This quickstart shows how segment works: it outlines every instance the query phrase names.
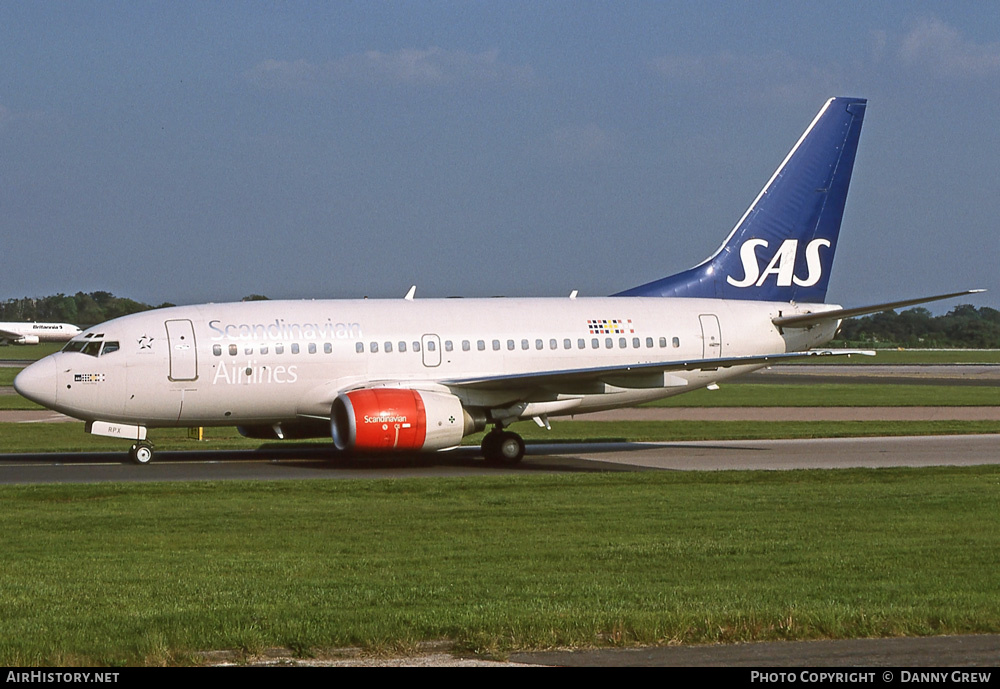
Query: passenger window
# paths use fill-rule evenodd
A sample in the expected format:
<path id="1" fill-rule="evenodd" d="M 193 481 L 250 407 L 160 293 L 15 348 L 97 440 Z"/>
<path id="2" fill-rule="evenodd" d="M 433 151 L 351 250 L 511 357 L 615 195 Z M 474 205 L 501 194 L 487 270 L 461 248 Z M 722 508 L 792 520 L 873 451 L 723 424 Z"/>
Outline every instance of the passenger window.
<path id="1" fill-rule="evenodd" d="M 308 346 L 308 353 L 311 354 L 316 354 L 317 352 L 317 348 L 316 343 L 309 343 Z"/>
<path id="2" fill-rule="evenodd" d="M 515 344 L 514 340 L 508 340 L 507 343 L 507 349 L 512 352 L 515 348 Z"/>
<path id="3" fill-rule="evenodd" d="M 672 346 L 677 349 L 680 345 L 679 337 L 673 337 L 672 342 Z"/>
<path id="4" fill-rule="evenodd" d="M 405 341 L 400 341 L 398 344 L 398 351 L 402 353 L 404 353 L 407 351 L 407 347 Z"/>
<path id="5" fill-rule="evenodd" d="M 379 350 L 378 343 L 376 342 L 371 342 L 370 345 L 370 352 L 373 353 L 377 353 Z"/>
<path id="6" fill-rule="evenodd" d="M 621 349 L 627 348 L 627 339 L 623 337 L 619 338 L 619 348 L 623 348 Z"/>
<path id="7" fill-rule="evenodd" d="M 654 345 L 653 339 L 652 337 L 649 337 L 645 338 L 645 346 L 648 348 L 652 348 Z"/>
<path id="8" fill-rule="evenodd" d="M 665 337 L 660 337 L 659 340 L 659 346 L 660 348 L 664 348 L 667 346 L 667 342 Z"/>
<path id="9" fill-rule="evenodd" d="M 469 352 L 471 347 L 470 342 L 470 341 L 466 340 L 462 340 L 462 351 Z"/>
<path id="10" fill-rule="evenodd" d="M 522 339 L 521 342 L 521 349 L 524 350 L 528 350 L 529 348 L 529 341 L 526 339 Z"/>
<path id="11" fill-rule="evenodd" d="M 558 348 L 558 344 L 556 339 L 550 339 L 550 349 L 554 350 Z"/>
<path id="12" fill-rule="evenodd" d="M 266 355 L 268 352 L 268 346 L 266 345 L 261 345 L 260 350 L 261 355 Z"/>
<path id="13" fill-rule="evenodd" d="M 275 347 L 275 351 L 276 355 L 280 355 L 284 353 L 284 345 L 282 344 L 276 344 Z"/>
<path id="14" fill-rule="evenodd" d="M 585 349 L 586 345 L 585 340 L 584 338 L 579 338 L 577 343 L 578 349 Z"/>
<path id="15" fill-rule="evenodd" d="M 291 346 L 291 353 L 294 354 L 298 354 L 300 350 L 299 344 L 294 342 Z"/>
<path id="16" fill-rule="evenodd" d="M 600 345 L 599 340 L 598 338 L 592 338 L 591 345 L 593 349 L 598 349 Z"/>
<path id="17" fill-rule="evenodd" d="M 613 339 L 609 337 L 605 339 L 605 347 L 609 349 L 613 348 Z"/>
<path id="18" fill-rule="evenodd" d="M 485 341 L 483 340 L 478 340 L 477 343 L 477 347 L 478 351 L 485 351 Z"/>
<path id="19" fill-rule="evenodd" d="M 253 353 L 253 345 L 249 345 L 245 347 L 245 355 L 249 356 L 254 354 Z"/>
<path id="20" fill-rule="evenodd" d="M 453 345 L 452 341 L 448 340 L 447 339 L 444 343 L 445 349 L 446 352 L 450 352 L 453 351 Z"/>
<path id="21" fill-rule="evenodd" d="M 640 348 L 640 339 L 636 337 L 632 339 L 632 347 L 637 349 Z"/>
<path id="22" fill-rule="evenodd" d="M 222 354 L 222 348 L 220 344 L 214 344 L 212 350 L 214 355 L 217 356 L 221 356 Z"/>
<path id="23" fill-rule="evenodd" d="M 495 338 L 492 342 L 492 347 L 494 351 L 500 351 L 501 348 L 500 341 L 496 339 Z"/>
<path id="24" fill-rule="evenodd" d="M 237 345 L 233 344 L 232 344 L 230 345 L 229 346 L 229 354 L 232 356 L 236 356 L 238 353 L 238 349 Z"/>
<path id="25" fill-rule="evenodd" d="M 535 346 L 536 350 L 542 350 L 544 345 L 543 344 L 543 340 L 539 339 L 535 339 Z"/>
<path id="26" fill-rule="evenodd" d="M 421 350 L 421 345 L 419 341 L 414 341 L 412 344 L 412 351 L 415 352 L 420 352 Z"/>
<path id="27" fill-rule="evenodd" d="M 364 344 L 361 342 L 357 342 L 356 345 L 356 353 L 363 353 L 364 351 Z"/>
<path id="28" fill-rule="evenodd" d="M 434 340 L 428 340 L 426 344 L 426 346 L 427 350 L 432 352 L 437 350 L 436 349 L 436 344 Z"/>
<path id="29" fill-rule="evenodd" d="M 391 353 L 393 348 L 392 341 L 388 341 L 384 343 L 384 351 L 387 353 Z"/>
<path id="30" fill-rule="evenodd" d="M 567 350 L 571 349 L 572 345 L 571 341 L 569 338 L 565 338 L 563 342 L 563 348 Z"/>
<path id="31" fill-rule="evenodd" d="M 324 353 L 328 354 L 332 354 L 332 343 L 326 342 L 324 345 Z M 266 354 L 266 347 L 262 347 L 262 354 Z"/>

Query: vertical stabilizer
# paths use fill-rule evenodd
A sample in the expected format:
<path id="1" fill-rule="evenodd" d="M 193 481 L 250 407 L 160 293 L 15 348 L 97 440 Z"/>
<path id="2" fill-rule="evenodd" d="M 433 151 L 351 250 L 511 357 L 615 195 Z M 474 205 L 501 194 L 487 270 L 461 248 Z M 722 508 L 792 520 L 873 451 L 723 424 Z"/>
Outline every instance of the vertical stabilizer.
<path id="1" fill-rule="evenodd" d="M 826 294 L 867 101 L 863 99 L 837 97 L 827 102 L 715 254 L 694 268 L 614 295 L 635 296 L 693 297 L 815 303 L 823 303 Z"/>

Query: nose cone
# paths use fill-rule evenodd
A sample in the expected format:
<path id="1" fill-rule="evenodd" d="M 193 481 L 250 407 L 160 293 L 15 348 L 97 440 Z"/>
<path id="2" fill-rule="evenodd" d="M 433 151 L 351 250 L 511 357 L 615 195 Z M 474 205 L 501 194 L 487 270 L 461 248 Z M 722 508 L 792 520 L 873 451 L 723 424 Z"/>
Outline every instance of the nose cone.
<path id="1" fill-rule="evenodd" d="M 25 368 L 16 376 L 13 384 L 15 389 L 19 394 L 32 401 L 49 408 L 53 407 L 56 402 L 57 385 L 56 366 L 52 356 L 41 359 Z"/>

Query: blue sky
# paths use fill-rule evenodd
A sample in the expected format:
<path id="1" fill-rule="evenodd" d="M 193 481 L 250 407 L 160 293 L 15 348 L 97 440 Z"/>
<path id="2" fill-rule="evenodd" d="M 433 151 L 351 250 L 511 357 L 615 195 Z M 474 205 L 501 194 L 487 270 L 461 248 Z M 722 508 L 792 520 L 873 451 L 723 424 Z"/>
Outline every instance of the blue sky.
<path id="1" fill-rule="evenodd" d="M 685 269 L 714 251 L 828 96 L 867 96 L 869 105 L 828 299 L 850 306 L 973 287 L 991 290 L 972 304 L 1000 307 L 1000 134 L 1000 14 L 992 3 L 620 2 L 33 2 L 0 3 L 0 226 L 4 243 L 0 299 L 102 289 L 149 303 L 223 301 L 258 292 L 274 298 L 398 297 L 415 283 L 420 296 L 608 294 Z"/>

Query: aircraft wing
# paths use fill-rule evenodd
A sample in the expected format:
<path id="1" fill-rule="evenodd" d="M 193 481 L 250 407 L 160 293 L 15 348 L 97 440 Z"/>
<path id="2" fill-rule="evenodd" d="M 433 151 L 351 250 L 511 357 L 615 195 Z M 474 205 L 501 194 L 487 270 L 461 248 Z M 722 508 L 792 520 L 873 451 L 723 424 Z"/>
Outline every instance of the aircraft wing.
<path id="1" fill-rule="evenodd" d="M 14 331 L 0 328 L 0 339 L 19 339 L 25 336 L 23 335 L 25 334 Z"/>
<path id="2" fill-rule="evenodd" d="M 457 389 L 508 390 L 543 387 L 554 388 L 573 388 L 590 383 L 606 383 L 622 387 L 633 387 L 637 388 L 670 386 L 667 376 L 670 372 L 701 370 L 713 370 L 738 366 L 752 366 L 830 356 L 849 356 L 853 355 L 874 356 L 876 352 L 868 350 L 844 350 L 827 349 L 800 352 L 659 362 L 618 366 L 596 367 L 440 380 L 441 384 Z"/>

